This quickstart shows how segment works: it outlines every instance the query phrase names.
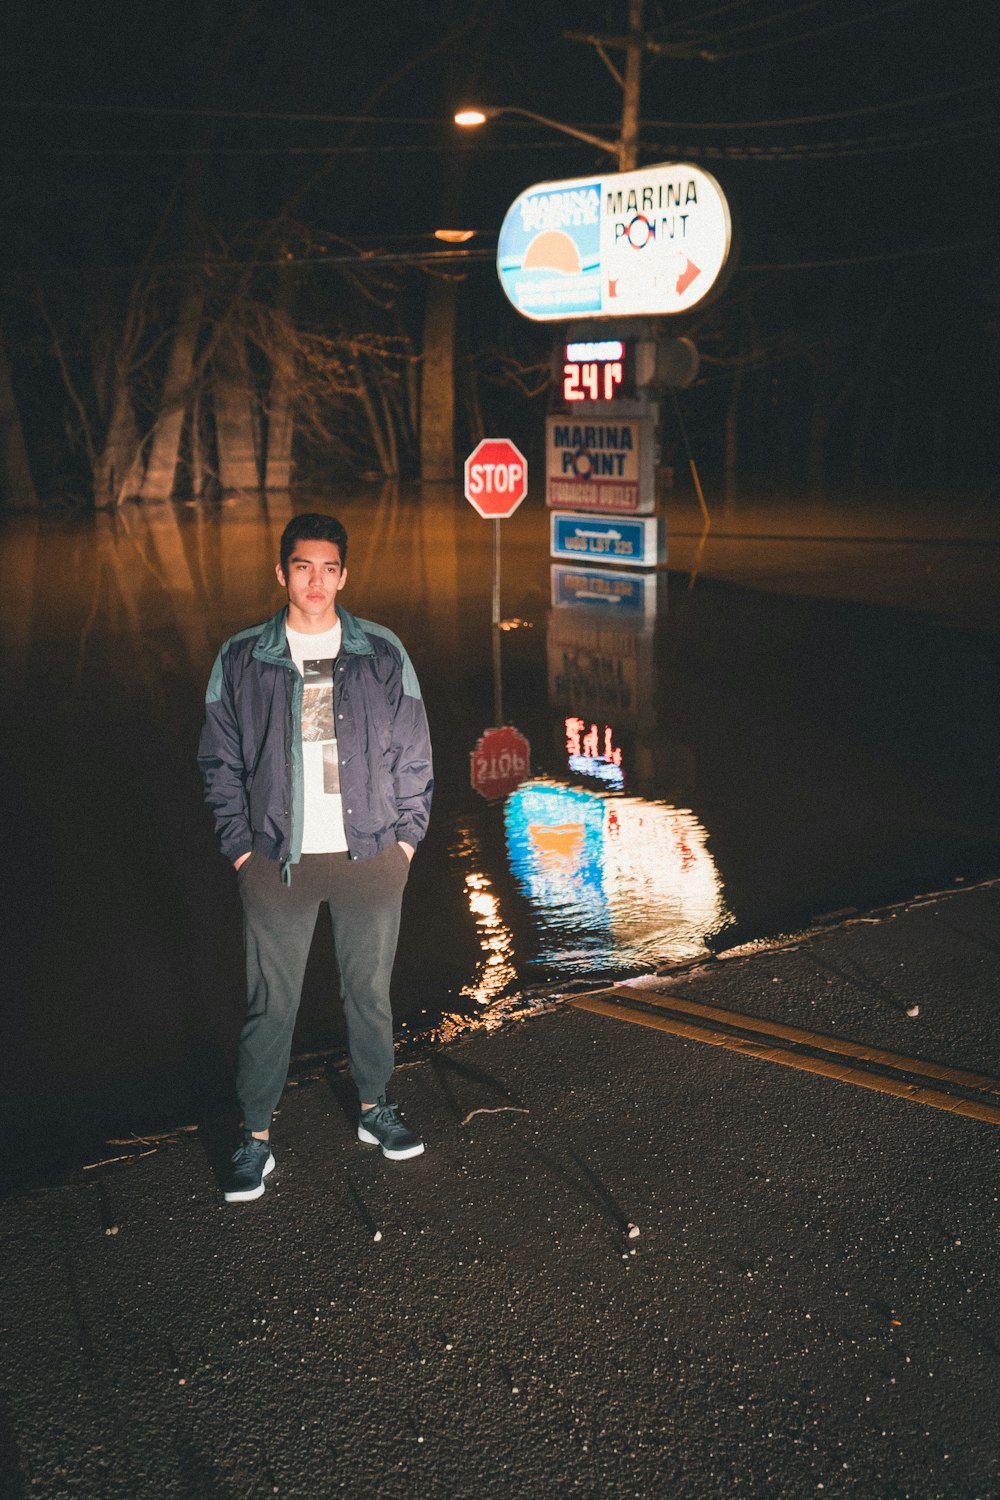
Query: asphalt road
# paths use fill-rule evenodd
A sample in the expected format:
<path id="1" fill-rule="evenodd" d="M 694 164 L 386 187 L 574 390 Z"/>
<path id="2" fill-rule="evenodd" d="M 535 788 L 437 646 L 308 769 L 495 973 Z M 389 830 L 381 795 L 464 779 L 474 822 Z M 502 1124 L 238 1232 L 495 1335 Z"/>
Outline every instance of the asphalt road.
<path id="1" fill-rule="evenodd" d="M 396 1165 L 357 1145 L 342 1077 L 322 1072 L 288 1090 L 275 1129 L 276 1171 L 262 1200 L 235 1208 L 222 1203 L 211 1165 L 226 1145 L 221 1123 L 105 1148 L 117 1160 L 6 1200 L 1 1231 L 5 1286 L 0 1353 L 0 1495 L 103 1500 L 311 1500 L 344 1492 L 387 1499 L 559 1495 L 662 1497 L 992 1497 L 999 1494 L 1000 1318 L 996 1309 L 1000 1084 L 928 1076 L 935 1068 L 999 1079 L 1000 883 L 839 921 L 780 948 L 736 953 L 605 998 L 615 1014 L 594 1014 L 563 1000 L 535 1018 L 443 1048 L 397 1070 L 394 1095 L 428 1142 L 424 1157 Z M 700 1025 L 726 1046 L 655 1029 L 648 1018 Z M 802 1067 L 846 1060 L 855 1082 Z M 739 1012 L 741 1020 L 692 1019 L 697 1005 Z M 765 1022 L 816 1036 L 760 1038 Z M 891 1065 L 874 1048 L 914 1060 Z"/>

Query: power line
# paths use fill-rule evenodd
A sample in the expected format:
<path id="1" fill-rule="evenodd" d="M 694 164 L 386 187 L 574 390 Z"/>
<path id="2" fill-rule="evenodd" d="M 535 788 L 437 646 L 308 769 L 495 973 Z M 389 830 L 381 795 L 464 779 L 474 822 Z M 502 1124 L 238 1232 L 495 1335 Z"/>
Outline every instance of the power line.
<path id="1" fill-rule="evenodd" d="M 687 17 L 675 22 L 650 29 L 654 32 L 666 32 L 675 33 L 679 30 L 691 28 L 718 15 L 742 8 L 747 4 L 749 0 L 729 0 L 729 2 L 705 12 L 700 13 L 693 17 Z"/>
<path id="2" fill-rule="evenodd" d="M 257 157 L 322 156 L 426 153 L 448 149 L 443 145 L 408 143 L 371 146 L 359 145 L 340 146 L 334 143 L 320 146 L 301 146 L 175 147 L 156 145 L 141 147 L 102 146 L 78 147 L 11 146 L 0 143 L 0 154 L 31 157 L 140 158 L 163 156 L 178 158 L 207 157 Z M 519 142 L 494 145 L 484 149 L 504 151 L 521 151 L 539 149 L 538 142 Z M 457 151 L 472 151 L 471 145 L 453 147 Z M 560 146 L 570 150 L 574 142 L 560 142 Z"/>
<path id="3" fill-rule="evenodd" d="M 822 36 L 873 20 L 877 20 L 903 9 L 922 2 L 922 0 L 895 0 L 895 3 L 865 13 L 859 16 L 849 17 L 805 33 L 800 33 L 794 36 L 781 38 L 753 47 L 740 49 L 719 54 L 715 60 L 721 62 L 736 60 Z"/>
<path id="4" fill-rule="evenodd" d="M 738 266 L 738 270 L 750 272 L 824 269 L 883 263 L 912 258 L 950 254 L 962 251 L 976 250 L 996 244 L 993 237 L 982 237 L 974 240 L 934 246 L 920 247 L 866 256 L 845 257 L 811 261 L 749 264 Z"/>
<path id="5" fill-rule="evenodd" d="M 165 262 L 152 267 L 147 263 L 44 268 L 43 275 L 125 274 L 140 271 L 160 273 L 200 271 L 240 273 L 247 269 L 280 269 L 300 271 L 338 266 L 361 270 L 374 266 L 411 266 L 432 267 L 436 264 L 462 265 L 492 263 L 495 258 L 495 249 L 483 248 L 440 251 L 377 251 L 348 254 L 319 255 L 300 260 L 284 258 L 241 260 L 200 260 Z M 909 259 L 976 251 L 996 244 L 992 236 L 983 236 L 975 239 L 932 246 L 916 246 L 877 254 L 775 263 L 737 263 L 737 272 L 760 272 L 829 269 L 881 264 Z"/>
<path id="6" fill-rule="evenodd" d="M 905 150 L 927 150 L 950 147 L 957 143 L 993 138 L 1000 132 L 1000 120 L 992 121 L 982 128 L 963 130 L 964 122 L 955 122 L 948 134 L 938 135 L 897 134 L 893 136 L 872 136 L 839 141 L 784 144 L 780 145 L 736 146 L 661 143 L 660 149 L 666 154 L 680 158 L 739 161 L 765 161 L 826 160 L 865 156 L 878 156 Z"/>
<path id="7" fill-rule="evenodd" d="M 776 22 L 829 3 L 829 0 L 804 0 L 804 3 L 753 20 L 721 32 L 708 33 L 713 40 L 722 40 L 773 24 Z"/>
<path id="8" fill-rule="evenodd" d="M 991 139 L 1000 131 L 1000 118 L 973 116 L 940 124 L 932 131 L 872 135 L 832 141 L 744 145 L 656 142 L 655 152 L 681 160 L 778 161 L 816 160 L 883 155 L 898 151 L 943 148 L 957 143 Z M 425 154 L 447 148 L 410 143 L 398 146 L 245 147 L 195 148 L 169 147 L 13 147 L 0 144 L 0 156 L 18 157 L 34 161 L 41 157 L 58 159 L 147 160 L 153 157 L 188 160 L 193 157 L 233 158 L 282 157 L 319 157 L 336 155 Z M 476 149 L 468 145 L 454 148 L 461 153 L 504 153 L 579 149 L 570 141 L 550 142 L 538 140 L 513 143 L 491 143 Z M 654 146 L 646 140 L 643 147 L 649 152 Z"/>
<path id="9" fill-rule="evenodd" d="M 68 102 L 0 100 L 0 109 L 53 113 L 77 113 L 190 118 L 257 120 L 269 120 L 310 123 L 412 125 L 441 125 L 447 122 L 439 118 L 386 117 L 366 115 L 340 115 L 325 113 L 223 109 L 186 106 L 162 106 Z"/>
<path id="10" fill-rule="evenodd" d="M 369 267 L 392 266 L 416 266 L 431 268 L 436 265 L 456 265 L 495 262 L 496 248 L 484 247 L 480 249 L 462 249 L 435 251 L 375 251 L 350 254 L 317 255 L 301 259 L 284 257 L 243 260 L 206 258 L 186 261 L 128 263 L 109 265 L 48 266 L 41 268 L 41 276 L 84 276 L 98 274 L 118 275 L 143 272 L 157 276 L 174 272 L 209 272 L 214 279 L 224 272 L 239 274 L 248 269 L 278 269 L 296 271 L 341 266 L 361 271 Z"/>
<path id="11" fill-rule="evenodd" d="M 439 117 L 393 117 L 257 111 L 213 110 L 173 107 L 47 103 L 40 101 L 0 101 L 0 109 L 57 113 L 62 112 L 186 118 L 210 118 L 261 121 L 399 126 L 409 129 L 417 127 L 439 127 L 451 123 Z M 901 100 L 884 101 L 847 110 L 793 117 L 781 117 L 752 121 L 701 121 L 645 120 L 642 128 L 703 129 L 730 129 L 775 128 L 825 122 L 908 108 L 946 100 L 983 89 L 996 87 L 996 77 L 988 77 L 955 87 Z M 614 132 L 616 125 L 605 122 L 585 122 L 580 128 Z M 522 130 L 534 127 L 530 120 L 506 118 L 503 125 Z M 903 4 L 916 4 L 918 0 L 902 0 Z M 348 149 L 334 144 L 329 149 Z M 359 146 L 356 150 L 375 149 Z M 403 149 L 391 146 L 382 149 Z"/>
<path id="12" fill-rule="evenodd" d="M 882 102 L 846 110 L 806 116 L 777 118 L 754 121 L 691 122 L 643 120 L 643 128 L 704 129 L 734 130 L 805 125 L 815 123 L 826 123 L 841 119 L 857 118 L 866 115 L 893 111 L 946 100 L 986 88 L 996 89 L 996 77 L 980 80 L 949 89 L 901 100 Z"/>
<path id="13" fill-rule="evenodd" d="M 69 158 L 147 159 L 156 156 L 178 159 L 210 157 L 235 158 L 303 156 L 318 157 L 413 154 L 428 154 L 452 149 L 458 154 L 491 152 L 504 154 L 520 152 L 581 150 L 579 144 L 570 140 L 545 141 L 533 140 L 513 142 L 492 142 L 479 147 L 465 141 L 452 147 L 440 144 L 411 142 L 371 146 L 331 144 L 320 146 L 171 147 L 167 146 L 129 147 L 109 146 L 77 147 L 13 146 L 0 143 L 0 156 L 17 157 L 32 160 L 42 157 Z"/>

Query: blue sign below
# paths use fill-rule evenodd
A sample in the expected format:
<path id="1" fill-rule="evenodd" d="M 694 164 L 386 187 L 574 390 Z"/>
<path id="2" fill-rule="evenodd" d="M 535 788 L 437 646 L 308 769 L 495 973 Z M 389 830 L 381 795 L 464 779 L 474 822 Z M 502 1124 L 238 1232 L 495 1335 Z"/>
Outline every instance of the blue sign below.
<path id="1" fill-rule="evenodd" d="M 655 517 L 626 518 L 584 513 L 565 513 L 553 512 L 551 516 L 551 557 L 564 561 L 589 562 L 601 561 L 618 567 L 654 568 L 666 559 L 665 532 L 663 521 Z"/>
<path id="2" fill-rule="evenodd" d="M 571 607 L 596 610 L 635 622 L 656 615 L 658 576 L 635 571 L 627 572 L 595 567 L 580 567 L 564 564 L 553 564 L 551 571 L 551 599 L 553 607 Z"/>

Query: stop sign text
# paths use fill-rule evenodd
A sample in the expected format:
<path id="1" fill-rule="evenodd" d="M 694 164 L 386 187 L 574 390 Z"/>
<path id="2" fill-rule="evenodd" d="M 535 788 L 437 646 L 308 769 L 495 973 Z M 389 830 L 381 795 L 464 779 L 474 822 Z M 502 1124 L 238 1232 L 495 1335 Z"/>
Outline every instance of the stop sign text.
<path id="1" fill-rule="evenodd" d="M 481 516 L 488 519 L 504 519 L 512 515 L 527 494 L 527 463 L 523 455 L 511 440 L 503 438 L 487 438 L 480 441 L 465 462 L 465 496 Z"/>
<path id="2" fill-rule="evenodd" d="M 505 797 L 530 775 L 530 743 L 513 725 L 486 729 L 470 755 L 470 780 L 473 789 L 486 798 Z"/>

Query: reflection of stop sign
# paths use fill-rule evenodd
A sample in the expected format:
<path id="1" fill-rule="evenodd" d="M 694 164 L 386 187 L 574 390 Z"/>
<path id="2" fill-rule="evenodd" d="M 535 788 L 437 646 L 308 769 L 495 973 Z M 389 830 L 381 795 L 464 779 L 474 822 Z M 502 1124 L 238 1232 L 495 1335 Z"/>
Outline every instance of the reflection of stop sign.
<path id="1" fill-rule="evenodd" d="M 530 770 L 530 744 L 516 728 L 506 726 L 486 730 L 470 755 L 470 778 L 473 789 L 486 798 L 500 798 L 508 795 L 528 777 Z"/>
<path id="2" fill-rule="evenodd" d="M 504 519 L 512 515 L 527 494 L 527 462 L 512 440 L 500 438 L 485 438 L 479 442 L 465 462 L 465 496 L 481 516 L 488 519 Z"/>

